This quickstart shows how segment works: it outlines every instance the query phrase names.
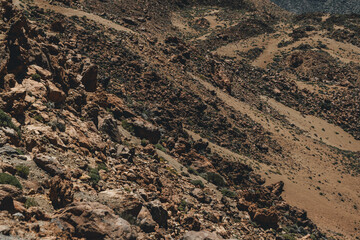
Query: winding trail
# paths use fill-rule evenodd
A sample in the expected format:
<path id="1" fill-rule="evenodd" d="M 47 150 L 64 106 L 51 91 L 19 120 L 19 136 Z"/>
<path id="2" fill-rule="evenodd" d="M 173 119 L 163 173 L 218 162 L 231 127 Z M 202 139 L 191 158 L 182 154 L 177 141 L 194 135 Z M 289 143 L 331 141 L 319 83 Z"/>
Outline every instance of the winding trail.
<path id="1" fill-rule="evenodd" d="M 34 4 L 43 9 L 46 10 L 55 11 L 53 12 L 59 13 L 67 17 L 71 17 L 76 16 L 80 18 L 85 17 L 108 28 L 112 28 L 116 30 L 133 34 L 137 34 L 137 33 L 130 29 L 118 24 L 94 14 L 88 13 L 83 11 L 70 8 L 62 7 L 63 6 L 52 5 L 48 2 L 43 0 L 34 0 Z M 18 7 L 21 8 L 20 1 L 18 0 L 13 0 L 13 4 Z"/>

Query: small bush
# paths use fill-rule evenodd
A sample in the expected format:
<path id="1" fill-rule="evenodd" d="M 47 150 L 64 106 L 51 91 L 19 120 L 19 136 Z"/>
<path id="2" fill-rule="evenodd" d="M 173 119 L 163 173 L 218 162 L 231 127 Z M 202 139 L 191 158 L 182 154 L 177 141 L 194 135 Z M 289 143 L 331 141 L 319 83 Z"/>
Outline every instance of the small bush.
<path id="1" fill-rule="evenodd" d="M 197 172 L 198 171 L 190 167 L 188 167 L 188 171 L 190 174 L 199 175 L 199 173 Z"/>
<path id="2" fill-rule="evenodd" d="M 158 144 L 155 145 L 155 148 L 164 152 L 166 152 L 166 150 L 162 145 L 158 143 Z"/>
<path id="3" fill-rule="evenodd" d="M 39 206 L 39 205 L 34 198 L 27 198 L 25 204 L 24 203 L 25 208 L 36 207 L 34 206 Z"/>
<path id="4" fill-rule="evenodd" d="M 39 74 L 34 74 L 31 76 L 33 80 L 38 81 L 42 78 L 41 77 Z"/>
<path id="5" fill-rule="evenodd" d="M 226 184 L 222 176 L 216 173 L 212 172 L 207 172 L 206 175 L 206 180 L 207 180 L 217 186 L 225 186 Z"/>
<path id="6" fill-rule="evenodd" d="M 36 115 L 32 118 L 36 120 L 38 120 L 36 121 L 43 122 L 44 121 L 43 117 L 39 114 Z"/>
<path id="7" fill-rule="evenodd" d="M 191 180 L 190 182 L 195 186 L 197 187 L 204 188 L 204 183 L 200 180 Z"/>
<path id="8" fill-rule="evenodd" d="M 127 122 L 127 120 L 122 120 L 122 127 L 129 132 L 133 133 L 134 131 L 134 129 L 132 125 Z"/>
<path id="9" fill-rule="evenodd" d="M 186 177 L 190 177 L 190 175 L 189 174 L 185 172 L 181 172 L 181 175 Z"/>
<path id="10" fill-rule="evenodd" d="M 182 199 L 178 207 L 178 210 L 181 211 L 186 211 L 188 203 L 187 205 L 187 202 L 183 199 Z"/>
<path id="11" fill-rule="evenodd" d="M 230 198 L 234 198 L 238 195 L 236 193 L 226 188 L 223 188 L 221 191 L 221 193 L 224 194 L 222 195 Z"/>
<path id="12" fill-rule="evenodd" d="M 29 167 L 22 164 L 21 165 L 17 165 L 15 168 L 16 170 L 16 174 L 25 179 L 27 179 L 30 172 L 30 171 Z"/>
<path id="13" fill-rule="evenodd" d="M 93 185 L 97 185 L 100 180 L 100 177 L 98 169 L 93 168 L 89 168 L 89 171 L 90 181 Z"/>
<path id="14" fill-rule="evenodd" d="M 108 169 L 105 163 L 98 163 L 97 166 L 98 171 L 99 170 L 103 170 L 108 171 Z"/>
<path id="15" fill-rule="evenodd" d="M 9 184 L 14 186 L 20 189 L 22 189 L 22 186 L 16 177 L 6 173 L 0 173 L 0 184 Z"/>
<path id="16" fill-rule="evenodd" d="M 297 238 L 293 235 L 295 234 L 287 234 L 289 233 L 282 235 L 282 237 L 286 240 L 296 240 Z"/>
<path id="17" fill-rule="evenodd" d="M 17 147 L 16 151 L 18 154 L 19 155 L 24 155 L 25 154 L 23 150 L 18 148 Z"/>
<path id="18" fill-rule="evenodd" d="M 145 139 L 142 139 L 141 141 L 141 145 L 144 147 L 148 145 L 149 141 Z"/>
<path id="19" fill-rule="evenodd" d="M 16 126 L 13 124 L 12 119 L 11 117 L 2 110 L 0 110 L 0 127 L 8 127 L 14 129 L 18 134 L 19 136 L 20 134 L 20 129 Z"/>

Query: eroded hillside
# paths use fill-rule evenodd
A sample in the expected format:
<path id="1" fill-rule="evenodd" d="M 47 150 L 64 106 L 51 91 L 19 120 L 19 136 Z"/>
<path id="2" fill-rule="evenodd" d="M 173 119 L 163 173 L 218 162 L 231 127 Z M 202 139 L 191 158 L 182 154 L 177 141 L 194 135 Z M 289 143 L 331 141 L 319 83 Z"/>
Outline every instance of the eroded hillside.
<path id="1" fill-rule="evenodd" d="M 317 14 L 293 15 L 266 1 L 177 1 L 65 1 L 26 0 L 13 2 L 3 1 L 1 9 L 0 59 L 2 140 L 1 155 L 0 202 L 1 236 L 35 239 L 50 237 L 70 239 L 206 239 L 234 238 L 239 239 L 351 239 L 358 237 L 359 217 L 359 195 L 360 109 L 359 79 L 360 61 L 358 16 L 349 16 Z"/>

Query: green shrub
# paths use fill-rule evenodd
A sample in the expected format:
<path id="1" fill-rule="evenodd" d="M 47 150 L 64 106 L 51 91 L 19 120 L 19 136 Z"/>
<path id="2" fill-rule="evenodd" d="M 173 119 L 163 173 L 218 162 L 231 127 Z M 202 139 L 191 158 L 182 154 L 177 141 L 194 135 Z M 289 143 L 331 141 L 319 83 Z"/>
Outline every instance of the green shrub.
<path id="1" fill-rule="evenodd" d="M 190 175 L 189 174 L 185 172 L 181 172 L 181 175 L 186 177 L 190 177 Z"/>
<path id="2" fill-rule="evenodd" d="M 0 184 L 9 184 L 14 186 L 20 189 L 22 189 L 22 186 L 16 177 L 6 173 L 0 173 Z"/>
<path id="3" fill-rule="evenodd" d="M 133 126 L 129 123 L 128 124 L 127 120 L 122 120 L 122 127 L 129 132 L 133 133 L 134 131 L 134 130 Z"/>
<path id="4" fill-rule="evenodd" d="M 288 233 L 281 236 L 286 240 L 296 240 L 297 238 L 293 235 L 295 234 L 290 234 Z"/>
<path id="5" fill-rule="evenodd" d="M 38 114 L 33 117 L 33 118 L 38 121 L 41 122 L 45 121 L 44 120 L 43 117 L 39 114 Z"/>
<path id="6" fill-rule="evenodd" d="M 25 154 L 23 150 L 18 148 L 17 147 L 16 151 L 18 154 L 19 155 L 24 155 Z"/>
<path id="7" fill-rule="evenodd" d="M 33 80 L 38 81 L 42 78 L 41 77 L 39 74 L 34 74 L 31 76 Z"/>
<path id="8" fill-rule="evenodd" d="M 27 179 L 30 172 L 30 171 L 29 167 L 22 164 L 21 165 L 17 165 L 15 168 L 16 170 L 16 174 L 25 179 Z"/>
<path id="9" fill-rule="evenodd" d="M 12 119 L 11 117 L 2 110 L 0 110 L 0 127 L 8 127 L 14 129 L 18 134 L 19 136 L 20 134 L 20 129 L 16 126 L 13 124 Z"/>
<path id="10" fill-rule="evenodd" d="M 25 204 L 24 203 L 25 208 L 36 207 L 34 206 L 39 206 L 39 205 L 34 198 L 27 198 Z"/>
<path id="11" fill-rule="evenodd" d="M 105 163 L 98 163 L 97 166 L 98 171 L 99 170 L 103 170 L 108 171 L 108 169 Z"/>
<path id="12" fill-rule="evenodd" d="M 162 145 L 158 143 L 158 144 L 155 145 L 155 148 L 164 152 L 166 152 L 166 150 Z"/>
<path id="13" fill-rule="evenodd" d="M 145 139 L 142 139 L 141 141 L 141 145 L 144 147 L 148 145 L 149 141 Z"/>
<path id="14" fill-rule="evenodd" d="M 186 201 L 183 199 L 182 199 L 178 207 L 178 210 L 181 211 L 186 211 L 187 209 L 187 205 L 188 205 Z"/>
<path id="15" fill-rule="evenodd" d="M 191 180 L 190 182 L 195 186 L 197 187 L 204 188 L 204 183 L 200 180 Z"/>
<path id="16" fill-rule="evenodd" d="M 226 188 L 223 188 L 221 191 L 221 193 L 224 194 L 222 195 L 230 198 L 234 198 L 238 195 L 236 193 Z"/>
<path id="17" fill-rule="evenodd" d="M 216 173 L 212 172 L 207 172 L 206 175 L 206 180 L 207 180 L 217 186 L 225 186 L 226 184 L 222 176 Z"/>
<path id="18" fill-rule="evenodd" d="M 190 167 L 188 167 L 188 171 L 190 174 L 199 175 L 199 173 L 197 172 L 198 171 Z"/>
<path id="19" fill-rule="evenodd" d="M 98 169 L 94 168 L 89 168 L 89 171 L 90 181 L 93 185 L 97 185 L 100 180 L 100 177 Z"/>

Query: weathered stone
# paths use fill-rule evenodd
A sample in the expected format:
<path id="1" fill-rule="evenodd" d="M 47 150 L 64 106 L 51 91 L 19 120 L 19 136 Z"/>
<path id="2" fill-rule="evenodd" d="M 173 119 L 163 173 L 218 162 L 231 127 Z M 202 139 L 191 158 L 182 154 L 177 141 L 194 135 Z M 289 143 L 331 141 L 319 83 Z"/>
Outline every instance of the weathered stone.
<path id="1" fill-rule="evenodd" d="M 148 208 L 151 214 L 154 221 L 158 223 L 160 227 L 167 228 L 168 213 L 167 212 L 162 206 L 161 202 L 158 200 L 154 200 L 148 204 Z"/>
<path id="2" fill-rule="evenodd" d="M 130 217 L 136 218 L 142 208 L 142 204 L 140 200 L 136 197 L 136 195 L 123 191 L 119 190 L 105 190 L 107 191 L 100 192 L 99 195 L 99 201 L 114 210 L 115 213 L 120 216 L 125 218 Z"/>
<path id="3" fill-rule="evenodd" d="M 143 206 L 137 217 L 137 221 L 140 227 L 143 231 L 147 233 L 154 232 L 157 224 L 152 218 L 151 214 L 147 208 Z"/>
<path id="4" fill-rule="evenodd" d="M 47 172 L 52 176 L 58 175 L 64 177 L 65 175 L 65 171 L 62 169 L 61 168 L 59 163 L 55 158 L 41 154 L 37 154 L 33 159 L 38 166 Z"/>
<path id="5" fill-rule="evenodd" d="M 0 210 L 5 210 L 10 211 L 14 210 L 14 206 L 13 199 L 9 193 L 5 191 L 1 190 L 0 191 Z"/>
<path id="6" fill-rule="evenodd" d="M 73 194 L 72 189 L 73 187 L 71 182 L 66 180 L 62 180 L 59 176 L 56 176 L 50 180 L 50 188 L 49 197 L 55 209 L 61 208 L 64 207 L 72 202 L 74 197 L 74 192 Z"/>
<path id="7" fill-rule="evenodd" d="M 190 231 L 183 235 L 183 236 L 182 240 L 219 240 L 223 239 L 223 238 L 214 233 L 213 233 L 206 231 L 197 231 L 199 232 L 194 231 Z"/>
<path id="8" fill-rule="evenodd" d="M 86 68 L 82 75 L 81 83 L 85 86 L 85 90 L 89 92 L 95 92 L 97 88 L 97 81 L 98 67 L 95 65 L 91 65 L 87 68 Z"/>
<path id="9" fill-rule="evenodd" d="M 98 128 L 107 134 L 111 139 L 112 140 L 116 142 L 121 142 L 121 135 L 118 129 L 118 127 L 116 121 L 110 116 L 108 116 L 104 118 L 98 118 Z"/>
<path id="10" fill-rule="evenodd" d="M 62 222 L 64 230 L 71 233 L 80 238 L 84 238 L 92 240 L 103 239 L 132 239 L 136 236 L 132 231 L 130 224 L 125 220 L 119 217 L 108 207 L 96 202 L 76 202 L 78 203 L 73 203 L 62 210 L 54 218 Z"/>
<path id="11" fill-rule="evenodd" d="M 48 99 L 53 102 L 58 103 L 65 101 L 66 97 L 66 94 L 61 90 L 53 83 L 49 81 L 47 82 L 48 98 Z"/>
<path id="12" fill-rule="evenodd" d="M 143 121 L 144 120 L 136 119 L 131 125 L 133 126 L 135 135 L 140 138 L 149 140 L 151 142 L 150 143 L 154 144 L 158 142 L 160 140 L 161 136 L 161 134 L 158 128 L 151 124 L 151 123 Z"/>

